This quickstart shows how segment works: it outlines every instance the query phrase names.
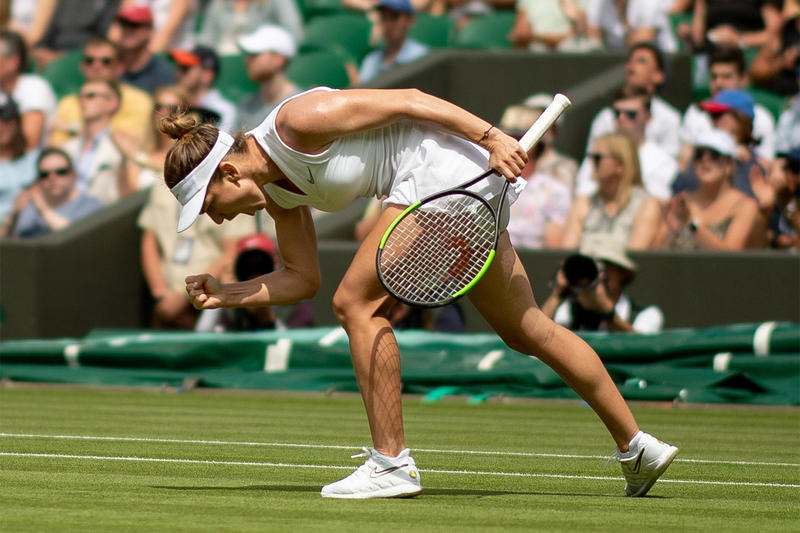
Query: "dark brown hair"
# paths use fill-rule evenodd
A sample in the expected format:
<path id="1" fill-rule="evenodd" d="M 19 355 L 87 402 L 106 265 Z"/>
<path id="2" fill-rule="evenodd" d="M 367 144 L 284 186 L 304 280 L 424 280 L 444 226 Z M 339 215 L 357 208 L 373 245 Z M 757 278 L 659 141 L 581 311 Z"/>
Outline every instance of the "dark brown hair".
<path id="1" fill-rule="evenodd" d="M 195 117 L 189 114 L 177 114 L 161 118 L 159 122 L 159 129 L 164 133 L 177 141 L 166 154 L 164 169 L 164 176 L 167 186 L 171 188 L 177 184 L 187 175 L 206 157 L 213 147 L 218 136 L 218 129 L 213 125 L 206 123 L 202 123 Z M 244 133 L 237 133 L 234 137 L 234 143 L 230 151 L 234 153 L 242 153 L 247 152 Z M 216 169 L 211 179 L 216 179 L 221 176 L 219 169 Z"/>

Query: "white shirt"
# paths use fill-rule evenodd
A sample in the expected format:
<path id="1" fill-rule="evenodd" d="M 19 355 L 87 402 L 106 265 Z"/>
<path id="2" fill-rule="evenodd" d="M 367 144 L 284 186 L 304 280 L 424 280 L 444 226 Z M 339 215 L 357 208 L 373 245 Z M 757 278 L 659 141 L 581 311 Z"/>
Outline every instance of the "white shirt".
<path id="1" fill-rule="evenodd" d="M 772 161 L 775 155 L 776 129 L 775 121 L 769 111 L 759 104 L 755 104 L 753 127 L 753 137 L 757 140 L 756 151 L 758 155 Z M 695 140 L 703 133 L 709 131 L 714 128 L 711 116 L 695 104 L 691 104 L 684 114 L 680 128 L 680 141 L 687 144 L 694 144 Z"/>
<path id="2" fill-rule="evenodd" d="M 652 196 L 662 201 L 668 200 L 672 197 L 671 186 L 678 173 L 678 165 L 676 160 L 654 143 L 646 140 L 638 149 L 643 184 L 646 191 Z M 576 195 L 587 196 L 594 194 L 598 188 L 597 182 L 592 179 L 594 170 L 592 162 L 585 157 L 579 169 L 576 181 Z"/>
<path id="3" fill-rule="evenodd" d="M 198 102 L 198 106 L 206 108 L 219 114 L 220 118 L 219 129 L 226 132 L 233 132 L 237 124 L 236 107 L 232 102 L 228 100 L 216 89 L 210 89 Z"/>
<path id="4" fill-rule="evenodd" d="M 31 111 L 41 111 L 45 117 L 45 124 L 43 129 L 41 142 L 44 143 L 46 135 L 49 129 L 50 122 L 55 113 L 57 102 L 55 94 L 49 84 L 43 77 L 33 74 L 21 74 L 18 78 L 12 93 L 12 96 L 19 108 L 20 114 L 24 114 Z"/>
<path id="5" fill-rule="evenodd" d="M 663 52 L 671 53 L 677 51 L 677 43 L 672 33 L 670 24 L 660 0 L 628 0 L 625 16 L 629 27 L 628 31 L 643 28 L 656 28 L 656 43 Z M 591 0 L 586 10 L 587 24 L 592 27 L 598 27 L 602 30 L 605 47 L 613 49 L 626 49 L 628 46 L 626 42 L 626 24 L 620 17 L 614 0 Z"/>
<path id="6" fill-rule="evenodd" d="M 668 153 L 677 159 L 680 149 L 679 131 L 681 120 L 680 112 L 671 105 L 656 95 L 651 100 L 651 118 L 645 128 L 645 138 L 657 144 Z M 616 128 L 615 118 L 611 107 L 605 107 L 597 113 L 591 124 L 587 145 L 587 152 L 591 149 L 596 138 L 602 134 L 614 132 Z"/>

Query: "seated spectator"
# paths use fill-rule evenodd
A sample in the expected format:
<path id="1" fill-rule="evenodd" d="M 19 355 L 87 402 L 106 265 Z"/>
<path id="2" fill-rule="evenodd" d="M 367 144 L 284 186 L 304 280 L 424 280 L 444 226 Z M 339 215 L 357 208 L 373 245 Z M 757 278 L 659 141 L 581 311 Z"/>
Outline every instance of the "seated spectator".
<path id="1" fill-rule="evenodd" d="M 76 186 L 76 173 L 69 155 L 60 149 L 51 147 L 43 149 L 36 161 L 38 180 L 17 196 L 9 221 L 5 227 L 7 236 L 26 238 L 38 237 L 65 228 L 73 222 L 87 216 L 102 207 L 102 202 L 82 192 Z"/>
<path id="2" fill-rule="evenodd" d="M 240 37 L 237 42 L 240 49 L 245 54 L 245 63 L 248 77 L 259 85 L 258 91 L 241 99 L 236 107 L 240 128 L 246 130 L 254 129 L 282 100 L 303 92 L 285 76 L 286 67 L 296 53 L 296 44 L 290 33 L 278 26 L 266 25 L 259 28 L 253 33 Z"/>
<path id="3" fill-rule="evenodd" d="M 120 0 L 87 2 L 86 0 L 58 0 L 43 35 L 33 46 L 31 54 L 36 60 L 37 68 L 42 69 L 48 64 L 68 51 L 81 49 L 90 38 L 107 34 L 112 23 Z"/>
<path id="4" fill-rule="evenodd" d="M 651 101 L 646 90 L 635 86 L 625 86 L 615 96 L 612 108 L 616 132 L 629 136 L 636 143 L 642 181 L 646 191 L 652 196 L 663 202 L 667 201 L 671 196 L 671 187 L 678 173 L 677 161 L 656 143 L 646 137 L 646 127 L 652 120 Z M 591 162 L 585 158 L 578 172 L 576 194 L 586 196 L 595 192 L 597 185 L 591 178 L 592 174 Z"/>
<path id="5" fill-rule="evenodd" d="M 87 192 L 105 204 L 111 204 L 134 190 L 127 181 L 123 156 L 112 140 L 110 127 L 111 121 L 119 107 L 121 95 L 119 87 L 115 82 L 103 79 L 83 83 L 79 94 L 82 119 L 82 127 L 77 136 L 65 143 L 63 147 L 75 163 L 78 191 Z"/>
<path id="6" fill-rule="evenodd" d="M 571 196 L 574 189 L 576 175 L 578 170 L 578 164 L 574 159 L 557 150 L 555 145 L 561 123 L 561 117 L 545 134 L 537 145 L 536 171 L 546 174 L 555 178 L 567 187 Z M 529 126 L 537 119 L 552 100 L 552 95 L 544 93 L 538 93 L 530 96 L 523 101 L 522 106 L 514 106 L 509 108 L 509 112 L 513 112 L 516 118 L 510 117 L 509 128 L 522 129 L 522 124 L 529 121 Z M 505 112 L 500 122 L 506 119 Z"/>
<path id="7" fill-rule="evenodd" d="M 232 267 L 238 242 L 243 237 L 255 232 L 254 218 L 241 216 L 217 226 L 209 217 L 198 220 L 192 227 L 179 234 L 174 231 L 180 206 L 163 181 L 157 181 L 151 189 L 150 196 L 138 218 L 138 225 L 142 229 L 141 250 L 142 270 L 153 300 L 152 326 L 159 329 L 194 329 L 198 314 L 187 298 L 184 280 L 187 275 L 200 271 L 207 272 L 224 281 L 233 281 Z"/>
<path id="8" fill-rule="evenodd" d="M 198 46 L 190 51 L 178 50 L 171 50 L 170 55 L 177 64 L 177 82 L 190 98 L 191 106 L 196 109 L 207 109 L 219 115 L 220 119 L 218 126 L 222 131 L 231 132 L 236 126 L 236 106 L 223 96 L 218 89 L 212 88 L 218 76 L 220 64 L 218 56 L 213 49 L 202 46 Z"/>
<path id="9" fill-rule="evenodd" d="M 539 142 L 530 154 L 528 161 L 521 174 L 527 183 L 515 202 L 511 205 L 509 222 L 507 228 L 512 243 L 517 248 L 530 248 L 535 249 L 560 247 L 571 202 L 571 191 L 567 186 L 552 176 L 540 171 L 538 161 L 545 145 Z M 520 105 L 513 105 L 506 108 L 498 125 L 504 132 L 518 139 L 526 132 L 541 113 L 538 109 L 534 110 Z"/>
<path id="10" fill-rule="evenodd" d="M 233 55 L 238 53 L 237 41 L 240 36 L 252 33 L 261 26 L 270 24 L 279 26 L 287 30 L 292 36 L 295 42 L 302 42 L 303 34 L 303 25 L 302 16 L 295 0 L 271 0 L 267 2 L 256 0 L 210 0 L 207 5 L 202 26 L 196 36 L 196 43 L 213 48 L 220 55 Z"/>
<path id="11" fill-rule="evenodd" d="M 589 39 L 602 44 L 605 49 L 621 50 L 642 42 L 654 42 L 662 52 L 671 53 L 677 51 L 677 45 L 663 6 L 660 0 L 630 0 L 623 2 L 612 0 L 589 0 L 586 10 L 587 16 L 587 32 Z"/>
<path id="12" fill-rule="evenodd" d="M 800 246 L 800 145 L 786 153 L 780 153 L 771 168 L 770 182 L 775 191 L 775 204 L 769 218 L 768 240 L 773 248 L 799 250 Z"/>
<path id="13" fill-rule="evenodd" d="M 628 256 L 623 242 L 605 234 L 598 234 L 581 245 L 579 253 L 568 257 L 561 265 L 556 274 L 551 294 L 542 306 L 542 311 L 559 324 L 575 331 L 595 331 L 649 333 L 657 333 L 661 331 L 664 321 L 663 312 L 655 305 L 640 307 L 633 302 L 626 291 L 636 278 L 637 266 Z"/>
<path id="14" fill-rule="evenodd" d="M 664 215 L 665 219 L 658 241 L 662 247 L 675 250 L 741 250 L 746 248 L 763 247 L 766 242 L 765 222 L 755 201 L 735 188 L 732 183 L 736 146 L 734 139 L 729 133 L 719 130 L 710 130 L 703 133 L 696 143 L 693 161 L 693 168 L 699 187 L 692 192 L 680 192 L 667 204 Z"/>
<path id="15" fill-rule="evenodd" d="M 780 0 L 695 0 L 692 21 L 692 38 L 695 50 L 705 50 L 712 44 L 717 45 L 726 44 L 746 48 L 753 48 L 763 46 L 771 34 L 779 30 L 781 21 L 780 12 Z"/>
<path id="16" fill-rule="evenodd" d="M 640 43 L 631 47 L 625 65 L 625 83 L 622 90 L 643 89 L 650 95 L 650 120 L 646 123 L 645 134 L 646 138 L 659 146 L 673 157 L 677 157 L 680 146 L 678 135 L 681 117 L 679 111 L 657 95 L 666 82 L 666 65 L 664 55 L 650 43 Z M 592 121 L 587 142 L 587 151 L 597 136 L 615 131 L 617 125 L 612 107 L 608 106 L 599 111 Z"/>
<path id="17" fill-rule="evenodd" d="M 283 321 L 274 307 L 246 307 L 227 309 L 208 309 L 202 311 L 195 327 L 195 331 L 218 331 L 285 330 L 289 328 L 301 328 L 313 326 L 313 306 L 311 300 L 305 300 L 290 307 L 288 317 Z M 273 240 L 264 234 L 255 233 L 240 240 L 237 246 L 234 272 L 236 281 L 247 281 L 273 272 L 278 264 L 277 250 Z"/>
<path id="18" fill-rule="evenodd" d="M 28 150 L 22 130 L 19 111 L 16 104 L 8 94 L 0 92 L 0 234 L 2 234 L 2 229 L 12 210 L 13 203 L 18 194 L 35 180 L 36 174 L 36 159 L 38 155 L 38 150 Z"/>
<path id="19" fill-rule="evenodd" d="M 769 162 L 755 154 L 752 130 L 754 116 L 754 102 L 746 92 L 739 90 L 722 90 L 713 99 L 699 103 L 700 107 L 711 114 L 714 127 L 729 133 L 737 144 L 736 149 L 732 185 L 741 192 L 756 199 L 765 212 L 771 210 L 774 199 L 773 192 L 767 180 L 769 169 Z M 687 171 L 680 174 L 673 185 L 673 192 L 696 190 L 699 185 L 692 165 Z M 696 138 L 703 138 L 703 132 Z"/>
<path id="20" fill-rule="evenodd" d="M 10 94 L 17 104 L 21 115 L 22 129 L 26 139 L 27 149 L 33 149 L 39 147 L 43 142 L 48 124 L 56 108 L 56 97 L 48 82 L 38 75 L 26 73 L 28 66 L 28 52 L 23 38 L 17 33 L 6 30 L 0 30 L 0 91 Z"/>
<path id="21" fill-rule="evenodd" d="M 114 115 L 111 122 L 111 129 L 115 132 L 123 132 L 144 141 L 150 134 L 147 114 L 142 111 L 152 107 L 152 97 L 140 89 L 126 83 L 120 83 L 121 100 L 119 109 Z M 120 51 L 116 44 L 104 37 L 94 37 L 88 41 L 84 48 L 80 69 L 85 81 L 106 80 L 117 82 L 122 74 L 124 68 L 121 61 Z M 49 132 L 50 145 L 59 146 L 80 132 L 82 121 L 80 99 L 78 94 L 69 94 L 60 99 Z"/>
<path id="22" fill-rule="evenodd" d="M 628 249 L 647 249 L 653 246 L 661 224 L 661 209 L 658 200 L 648 194 L 643 188 L 637 149 L 634 140 L 625 134 L 616 133 L 599 136 L 588 157 L 593 167 L 593 178 L 597 183 L 597 191 L 590 196 L 577 196 L 570 210 L 562 244 L 563 248 L 577 248 L 584 240 L 598 233 L 609 234 L 625 243 Z"/>
<path id="23" fill-rule="evenodd" d="M 541 52 L 552 51 L 582 51 L 600 47 L 600 43 L 587 39 L 586 8 L 590 0 L 518 0 L 516 4 L 516 16 L 514 25 L 509 35 L 509 40 L 514 48 L 524 49 Z"/>
<path id="24" fill-rule="evenodd" d="M 410 0 L 378 0 L 376 7 L 380 23 L 380 32 L 384 45 L 366 55 L 363 60 L 359 72 L 359 81 L 363 83 L 368 82 L 380 74 L 389 70 L 394 66 L 409 63 L 427 55 L 429 51 L 428 47 L 409 37 L 408 32 L 413 25 L 415 20 L 413 7 Z"/>
<path id="25" fill-rule="evenodd" d="M 745 90 L 750 83 L 746 72 L 744 53 L 737 47 L 723 45 L 714 48 L 709 55 L 709 89 L 713 99 L 721 90 Z M 680 136 L 682 145 L 679 163 L 681 170 L 687 169 L 692 156 L 694 139 L 703 131 L 714 128 L 712 116 L 697 104 L 691 104 L 685 111 L 680 128 Z M 775 122 L 770 112 L 759 104 L 754 104 L 754 116 L 752 128 L 757 153 L 768 160 L 773 160 L 775 147 Z"/>
<path id="26" fill-rule="evenodd" d="M 168 115 L 180 113 L 190 107 L 188 97 L 179 85 L 162 87 L 156 90 L 154 97 L 155 102 L 150 115 L 150 130 L 143 143 L 138 137 L 128 135 L 123 132 L 112 130 L 112 139 L 117 147 L 126 159 L 126 178 L 131 190 L 140 190 L 150 186 L 158 180 L 162 180 L 164 162 L 167 152 L 173 143 L 172 139 L 158 129 L 158 123 L 161 118 Z"/>
<path id="27" fill-rule="evenodd" d="M 172 49 L 191 49 L 194 45 L 194 30 L 197 15 L 204 0 L 122 0 L 122 6 L 133 5 L 144 5 L 150 8 L 153 15 L 153 23 L 154 33 L 150 43 L 150 51 L 154 53 L 162 53 Z"/>
<path id="28" fill-rule="evenodd" d="M 784 0 L 781 31 L 771 35 L 753 59 L 749 68 L 749 72 L 754 84 L 780 95 L 789 96 L 797 94 L 800 89 L 797 79 L 796 71 L 800 66 L 800 0 Z"/>
<path id="29" fill-rule="evenodd" d="M 153 54 L 150 49 L 150 43 L 153 36 L 153 17 L 149 7 L 138 5 L 129 5 L 121 7 L 116 16 L 117 32 L 117 43 L 121 51 L 121 55 L 124 71 L 119 80 L 135 86 L 148 93 L 153 94 L 158 87 L 175 84 L 175 72 L 169 62 Z"/>

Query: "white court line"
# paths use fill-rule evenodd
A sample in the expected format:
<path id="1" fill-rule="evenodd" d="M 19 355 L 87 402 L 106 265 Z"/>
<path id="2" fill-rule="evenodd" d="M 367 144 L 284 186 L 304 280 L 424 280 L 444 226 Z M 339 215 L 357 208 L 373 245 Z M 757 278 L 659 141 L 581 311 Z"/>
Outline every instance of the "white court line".
<path id="1" fill-rule="evenodd" d="M 6 433 L 0 433 L 0 438 L 36 438 L 62 440 L 84 440 L 166 443 L 216 445 L 251 446 L 295 448 L 349 450 L 359 450 L 361 446 L 332 445 L 291 443 L 207 440 L 130 437 L 66 435 L 24 434 Z M 608 459 L 608 456 L 598 455 L 555 454 L 547 453 L 499 451 L 461 450 L 414 448 L 414 452 L 472 455 L 482 455 L 579 459 Z M 732 465 L 800 467 L 800 463 L 745 461 L 733 461 L 681 458 L 676 458 L 675 462 Z"/>
<path id="2" fill-rule="evenodd" d="M 183 464 L 197 464 L 235 466 L 254 466 L 283 468 L 326 469 L 353 470 L 351 466 L 300 464 L 264 462 L 227 461 L 168 458 L 156 458 L 121 456 L 108 456 L 61 454 L 6 452 L 0 452 L 0 456 L 25 457 L 111 461 L 172 463 Z M 604 476 L 594 476 L 514 472 L 426 469 L 419 470 L 426 473 L 461 475 L 486 475 L 516 477 L 559 479 L 621 481 L 622 477 Z M 786 488 L 800 488 L 800 484 L 795 484 L 763 482 L 717 481 L 704 480 L 670 479 L 661 478 L 658 482 L 667 483 L 696 484 L 731 486 L 765 487 Z"/>

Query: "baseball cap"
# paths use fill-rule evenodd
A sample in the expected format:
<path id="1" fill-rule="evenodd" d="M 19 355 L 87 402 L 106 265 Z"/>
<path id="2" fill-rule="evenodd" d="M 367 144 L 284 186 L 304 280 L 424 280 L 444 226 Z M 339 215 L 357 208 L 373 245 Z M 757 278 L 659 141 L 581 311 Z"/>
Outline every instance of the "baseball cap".
<path id="1" fill-rule="evenodd" d="M 11 96 L 4 92 L 0 92 L 0 119 L 7 121 L 14 119 L 19 118 L 20 114 L 18 106 Z"/>
<path id="2" fill-rule="evenodd" d="M 586 234 L 582 240 L 579 251 L 581 254 L 589 256 L 602 261 L 609 262 L 633 272 L 637 272 L 637 266 L 627 255 L 624 242 L 610 234 L 599 233 L 597 234 Z"/>
<path id="3" fill-rule="evenodd" d="M 410 15 L 414 15 L 414 9 L 410 1 L 411 0 L 379 0 L 377 4 L 375 5 L 375 9 L 385 9 L 398 12 L 405 13 Z"/>
<path id="4" fill-rule="evenodd" d="M 522 105 L 511 105 L 505 109 L 498 125 L 500 129 L 509 135 L 514 136 L 520 136 L 526 132 L 541 113 L 536 109 L 531 109 L 530 107 Z"/>
<path id="5" fill-rule="evenodd" d="M 234 263 L 234 272 L 237 279 L 242 281 L 274 271 L 276 252 L 276 246 L 272 239 L 266 235 L 261 233 L 254 233 L 243 238 L 238 242 L 236 252 L 236 259 Z"/>
<path id="6" fill-rule="evenodd" d="M 274 25 L 265 25 L 260 27 L 252 33 L 242 36 L 237 39 L 237 44 L 242 51 L 247 54 L 258 54 L 266 52 L 271 52 L 276 53 L 288 58 L 295 57 L 297 50 L 297 46 L 294 39 L 290 33 L 282 27 Z"/>
<path id="7" fill-rule="evenodd" d="M 169 52 L 172 59 L 179 65 L 187 67 L 201 65 L 206 69 L 211 69 L 216 73 L 219 71 L 220 61 L 218 56 L 213 49 L 203 46 L 197 46 L 190 51 L 174 49 Z"/>
<path id="8" fill-rule="evenodd" d="M 130 4 L 121 7 L 117 13 L 116 18 L 136 24 L 142 24 L 153 25 L 153 16 L 151 10 L 147 5 Z"/>
<path id="9" fill-rule="evenodd" d="M 736 144 L 734 139 L 731 134 L 725 131 L 717 129 L 711 129 L 700 133 L 694 138 L 694 147 L 705 147 L 710 148 L 721 154 L 732 158 L 735 156 Z"/>
<path id="10" fill-rule="evenodd" d="M 738 111 L 752 119 L 754 118 L 754 102 L 751 96 L 743 90 L 723 90 L 715 95 L 713 99 L 704 101 L 699 104 L 701 108 L 711 113 L 721 113 L 732 110 Z"/>

